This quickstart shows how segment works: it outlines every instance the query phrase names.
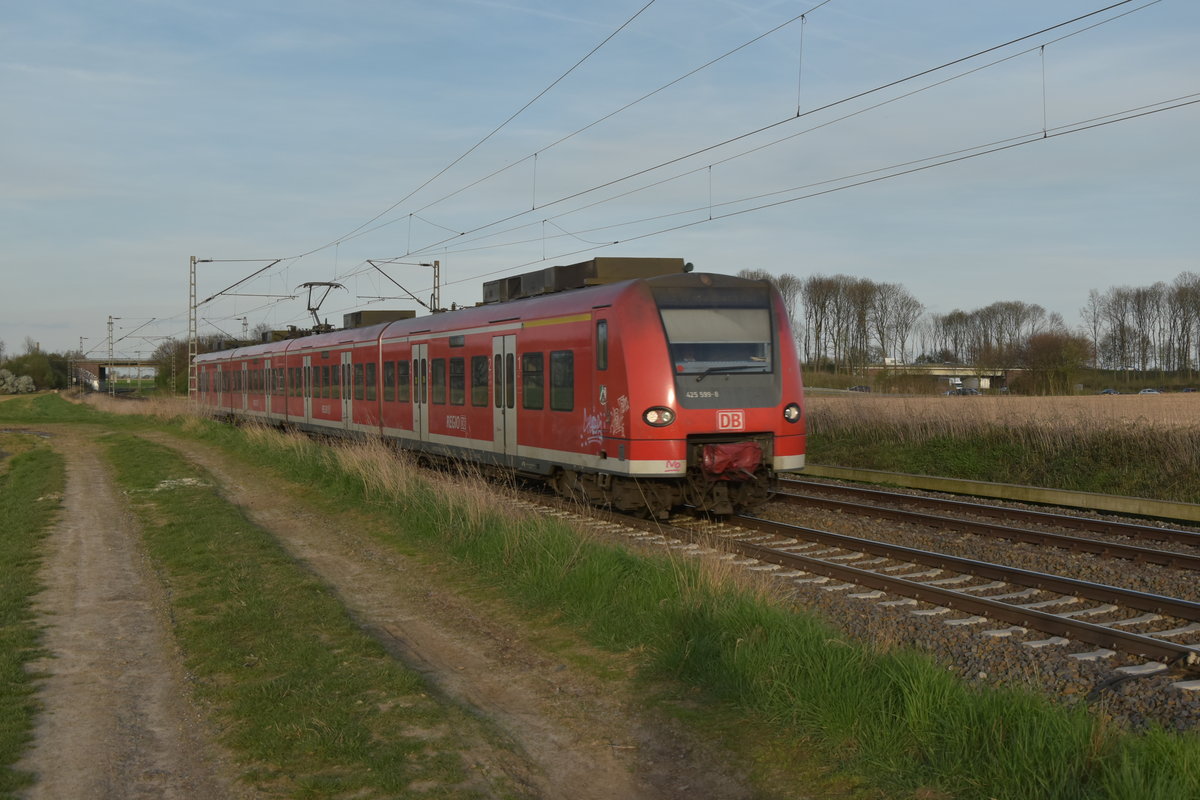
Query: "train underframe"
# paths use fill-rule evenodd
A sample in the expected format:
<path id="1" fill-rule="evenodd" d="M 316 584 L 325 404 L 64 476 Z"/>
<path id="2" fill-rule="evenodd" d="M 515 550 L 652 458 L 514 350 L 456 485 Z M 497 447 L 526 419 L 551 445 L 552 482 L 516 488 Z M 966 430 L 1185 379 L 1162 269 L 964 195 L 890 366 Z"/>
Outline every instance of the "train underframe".
<path id="1" fill-rule="evenodd" d="M 768 501 L 773 490 L 775 476 L 768 470 L 762 468 L 751 477 L 736 481 L 715 480 L 698 469 L 689 469 L 684 478 L 632 478 L 604 473 L 593 473 L 562 469 L 547 481 L 558 494 L 587 504 L 612 508 L 618 511 L 666 519 L 672 509 L 687 505 L 718 515 L 752 512 Z"/>
<path id="2" fill-rule="evenodd" d="M 753 512 L 769 500 L 775 489 L 775 472 L 767 467 L 773 449 L 771 437 L 765 435 L 733 441 L 719 437 L 688 437 L 688 468 L 682 477 L 637 478 L 610 473 L 578 470 L 567 467 L 550 468 L 549 473 L 518 470 L 496 464 L 480 464 L 486 474 L 499 476 L 516 474 L 545 483 L 559 495 L 587 504 L 665 520 L 674 508 L 691 506 L 715 515 Z M 411 452 L 419 464 L 448 469 L 475 460 L 461 452 L 455 453 L 417 447 L 392 438 L 395 449 Z M 262 423 L 285 430 L 297 430 L 313 436 L 344 440 L 362 438 L 364 434 L 263 418 Z M 212 416 L 236 424 L 246 423 L 248 418 L 235 412 L 216 410 Z"/>
<path id="3" fill-rule="evenodd" d="M 609 507 L 628 513 L 641 513 L 664 520 L 673 508 L 687 505 L 718 515 L 752 512 L 767 502 L 773 492 L 774 472 L 767 467 L 772 451 L 770 436 L 761 436 L 734 440 L 718 437 L 688 437 L 688 468 L 683 478 L 635 478 L 605 473 L 560 469 L 548 479 L 551 487 L 561 495 L 594 505 Z"/>

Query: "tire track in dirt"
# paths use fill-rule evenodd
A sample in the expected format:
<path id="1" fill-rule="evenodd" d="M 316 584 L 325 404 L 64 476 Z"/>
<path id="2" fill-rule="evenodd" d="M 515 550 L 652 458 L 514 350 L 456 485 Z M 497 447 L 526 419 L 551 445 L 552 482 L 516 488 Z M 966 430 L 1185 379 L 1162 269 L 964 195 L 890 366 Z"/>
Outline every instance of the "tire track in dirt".
<path id="1" fill-rule="evenodd" d="M 30 667 L 45 676 L 37 688 L 42 709 L 35 726 L 33 746 L 16 767 L 36 774 L 36 783 L 23 795 L 31 800 L 174 798 L 200 800 L 253 796 L 239 788 L 227 772 L 223 752 L 203 733 L 208 729 L 190 699 L 183 670 L 166 622 L 162 587 L 148 566 L 136 524 L 116 490 L 100 448 L 90 434 L 69 426 L 47 426 L 53 433 L 52 446 L 65 456 L 67 476 L 62 517 L 49 536 L 40 577 L 45 588 L 34 601 L 39 620 L 44 627 L 43 647 L 51 654 Z"/>
<path id="2" fill-rule="evenodd" d="M 709 797 L 738 800 L 755 794 L 723 764 L 727 760 L 692 741 L 679 726 L 635 710 L 616 682 L 597 680 L 524 644 L 519 626 L 445 589 L 423 567 L 379 545 L 348 521 L 297 507 L 287 491 L 265 481 L 261 474 L 207 446 L 148 432 L 146 438 L 173 448 L 213 475 L 226 499 L 241 507 L 252 521 L 272 533 L 291 554 L 333 588 L 359 624 L 399 660 L 422 673 L 441 694 L 495 724 L 518 746 L 517 758 L 488 762 L 498 754 L 488 747 L 465 758 L 480 773 L 500 771 L 541 798 L 571 800 L 679 800 Z"/>

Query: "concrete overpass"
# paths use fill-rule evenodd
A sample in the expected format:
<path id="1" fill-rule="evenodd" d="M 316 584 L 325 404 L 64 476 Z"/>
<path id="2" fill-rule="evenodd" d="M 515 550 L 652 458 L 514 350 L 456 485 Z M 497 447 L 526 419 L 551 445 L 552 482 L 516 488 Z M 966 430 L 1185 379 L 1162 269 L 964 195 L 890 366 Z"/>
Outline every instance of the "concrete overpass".
<path id="1" fill-rule="evenodd" d="M 948 384 L 959 385 L 984 390 L 1006 386 L 1010 377 L 1026 370 L 1011 368 L 991 368 L 943 364 L 900 364 L 896 365 L 870 365 L 867 369 L 868 374 L 921 375 L 933 377 L 944 381 Z"/>
<path id="2" fill-rule="evenodd" d="M 119 370 L 135 370 L 137 375 L 146 371 L 152 379 L 157 373 L 157 363 L 149 360 L 124 358 L 104 359 L 89 358 L 81 360 L 72 360 L 70 364 L 71 379 L 73 383 L 91 386 L 96 391 L 109 380 L 110 375 L 114 375 Z"/>

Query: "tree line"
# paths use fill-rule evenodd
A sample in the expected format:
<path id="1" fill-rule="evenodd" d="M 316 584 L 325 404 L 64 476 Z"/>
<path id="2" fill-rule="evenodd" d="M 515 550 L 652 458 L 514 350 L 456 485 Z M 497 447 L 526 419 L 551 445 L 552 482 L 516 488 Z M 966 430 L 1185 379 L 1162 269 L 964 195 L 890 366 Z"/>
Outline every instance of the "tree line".
<path id="1" fill-rule="evenodd" d="M 1193 372 L 1200 361 L 1200 275 L 1186 271 L 1169 284 L 1162 282 L 1142 287 L 1115 287 L 1103 292 L 1092 290 L 1081 312 L 1089 337 L 1095 345 L 1096 363 L 1103 368 L 1121 370 L 1152 370 Z"/>
<path id="2" fill-rule="evenodd" d="M 792 321 L 802 359 L 807 370 L 864 374 L 868 366 L 935 363 L 976 367 L 987 371 L 1020 368 L 1047 373 L 1049 384 L 1060 384 L 1067 372 L 1085 367 L 1185 373 L 1189 378 L 1200 363 L 1200 276 L 1185 271 L 1171 285 L 1161 282 L 1148 287 L 1115 287 L 1103 292 L 1092 290 L 1081 315 L 1085 325 L 1071 330 L 1061 315 L 1033 302 L 1001 301 L 970 311 L 956 309 L 944 314 L 926 313 L 924 304 L 900 284 L 882 283 L 847 275 L 773 276 L 761 270 L 742 270 L 739 276 L 770 281 L 779 289 Z"/>
<path id="3" fill-rule="evenodd" d="M 806 370 L 863 375 L 869 366 L 930 363 L 969 366 L 988 371 L 1022 368 L 1037 374 L 1037 391 L 1070 391 L 1074 374 L 1084 368 L 1180 374 L 1189 381 L 1200 367 L 1200 275 L 1185 271 L 1174 280 L 1141 287 L 1123 286 L 1091 291 L 1081 312 L 1082 326 L 1072 330 L 1061 316 L 1035 303 L 1002 300 L 971 311 L 954 310 L 944 314 L 926 313 L 925 305 L 901 285 L 845 275 L 776 276 L 761 270 L 742 270 L 740 277 L 769 280 L 781 292 Z M 24 354 L 7 358 L 5 344 L 0 340 L 0 393 L 66 387 L 69 360 L 82 358 L 81 353 L 45 353 L 27 336 Z M 160 344 L 153 357 L 158 367 L 157 384 L 186 392 L 187 342 L 171 339 Z M 200 353 L 230 344 L 222 337 L 201 337 Z"/>

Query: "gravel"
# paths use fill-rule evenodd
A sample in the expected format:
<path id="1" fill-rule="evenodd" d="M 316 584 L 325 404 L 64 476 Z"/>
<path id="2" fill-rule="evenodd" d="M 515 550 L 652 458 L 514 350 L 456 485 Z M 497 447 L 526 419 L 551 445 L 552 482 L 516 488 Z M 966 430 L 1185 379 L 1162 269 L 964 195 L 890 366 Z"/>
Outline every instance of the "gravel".
<path id="1" fill-rule="evenodd" d="M 1008 624 L 991 621 L 955 626 L 945 622 L 967 616 L 955 611 L 929 616 L 913 615 L 914 610 L 929 609 L 929 604 L 886 606 L 893 597 L 853 598 L 861 589 L 829 590 L 839 582 L 793 584 L 795 603 L 817 612 L 851 636 L 879 647 L 911 646 L 924 651 L 969 682 L 980 686 L 1025 688 L 1040 692 L 1067 706 L 1087 702 L 1095 712 L 1137 730 L 1153 724 L 1176 730 L 1200 730 L 1200 689 L 1179 688 L 1173 684 L 1200 679 L 1198 670 L 1173 669 L 1148 677 L 1125 677 L 1115 669 L 1145 663 L 1141 659 L 1120 654 L 1088 660 L 1077 657 L 1097 650 L 1091 645 L 1077 642 L 1034 648 L 1021 643 L 1050 638 L 1033 630 L 1004 637 L 986 636 L 983 631 L 1007 628 Z M 773 503 L 760 515 L 774 520 L 856 536 L 1168 596 L 1200 600 L 1197 576 L 1191 572 L 1065 551 L 841 513 Z M 1165 619 L 1124 629 L 1145 633 L 1182 626 L 1182 621 Z M 1089 621 L 1106 622 L 1138 615 L 1128 609 L 1089 617 Z M 1041 593 L 1021 602 L 1030 602 L 1058 596 Z M 1020 587 L 977 593 L 986 597 Z M 1182 642 L 1200 642 L 1200 631 Z M 980 578 L 962 585 L 985 583 Z M 1100 605 L 1086 600 L 1080 606 Z"/>

